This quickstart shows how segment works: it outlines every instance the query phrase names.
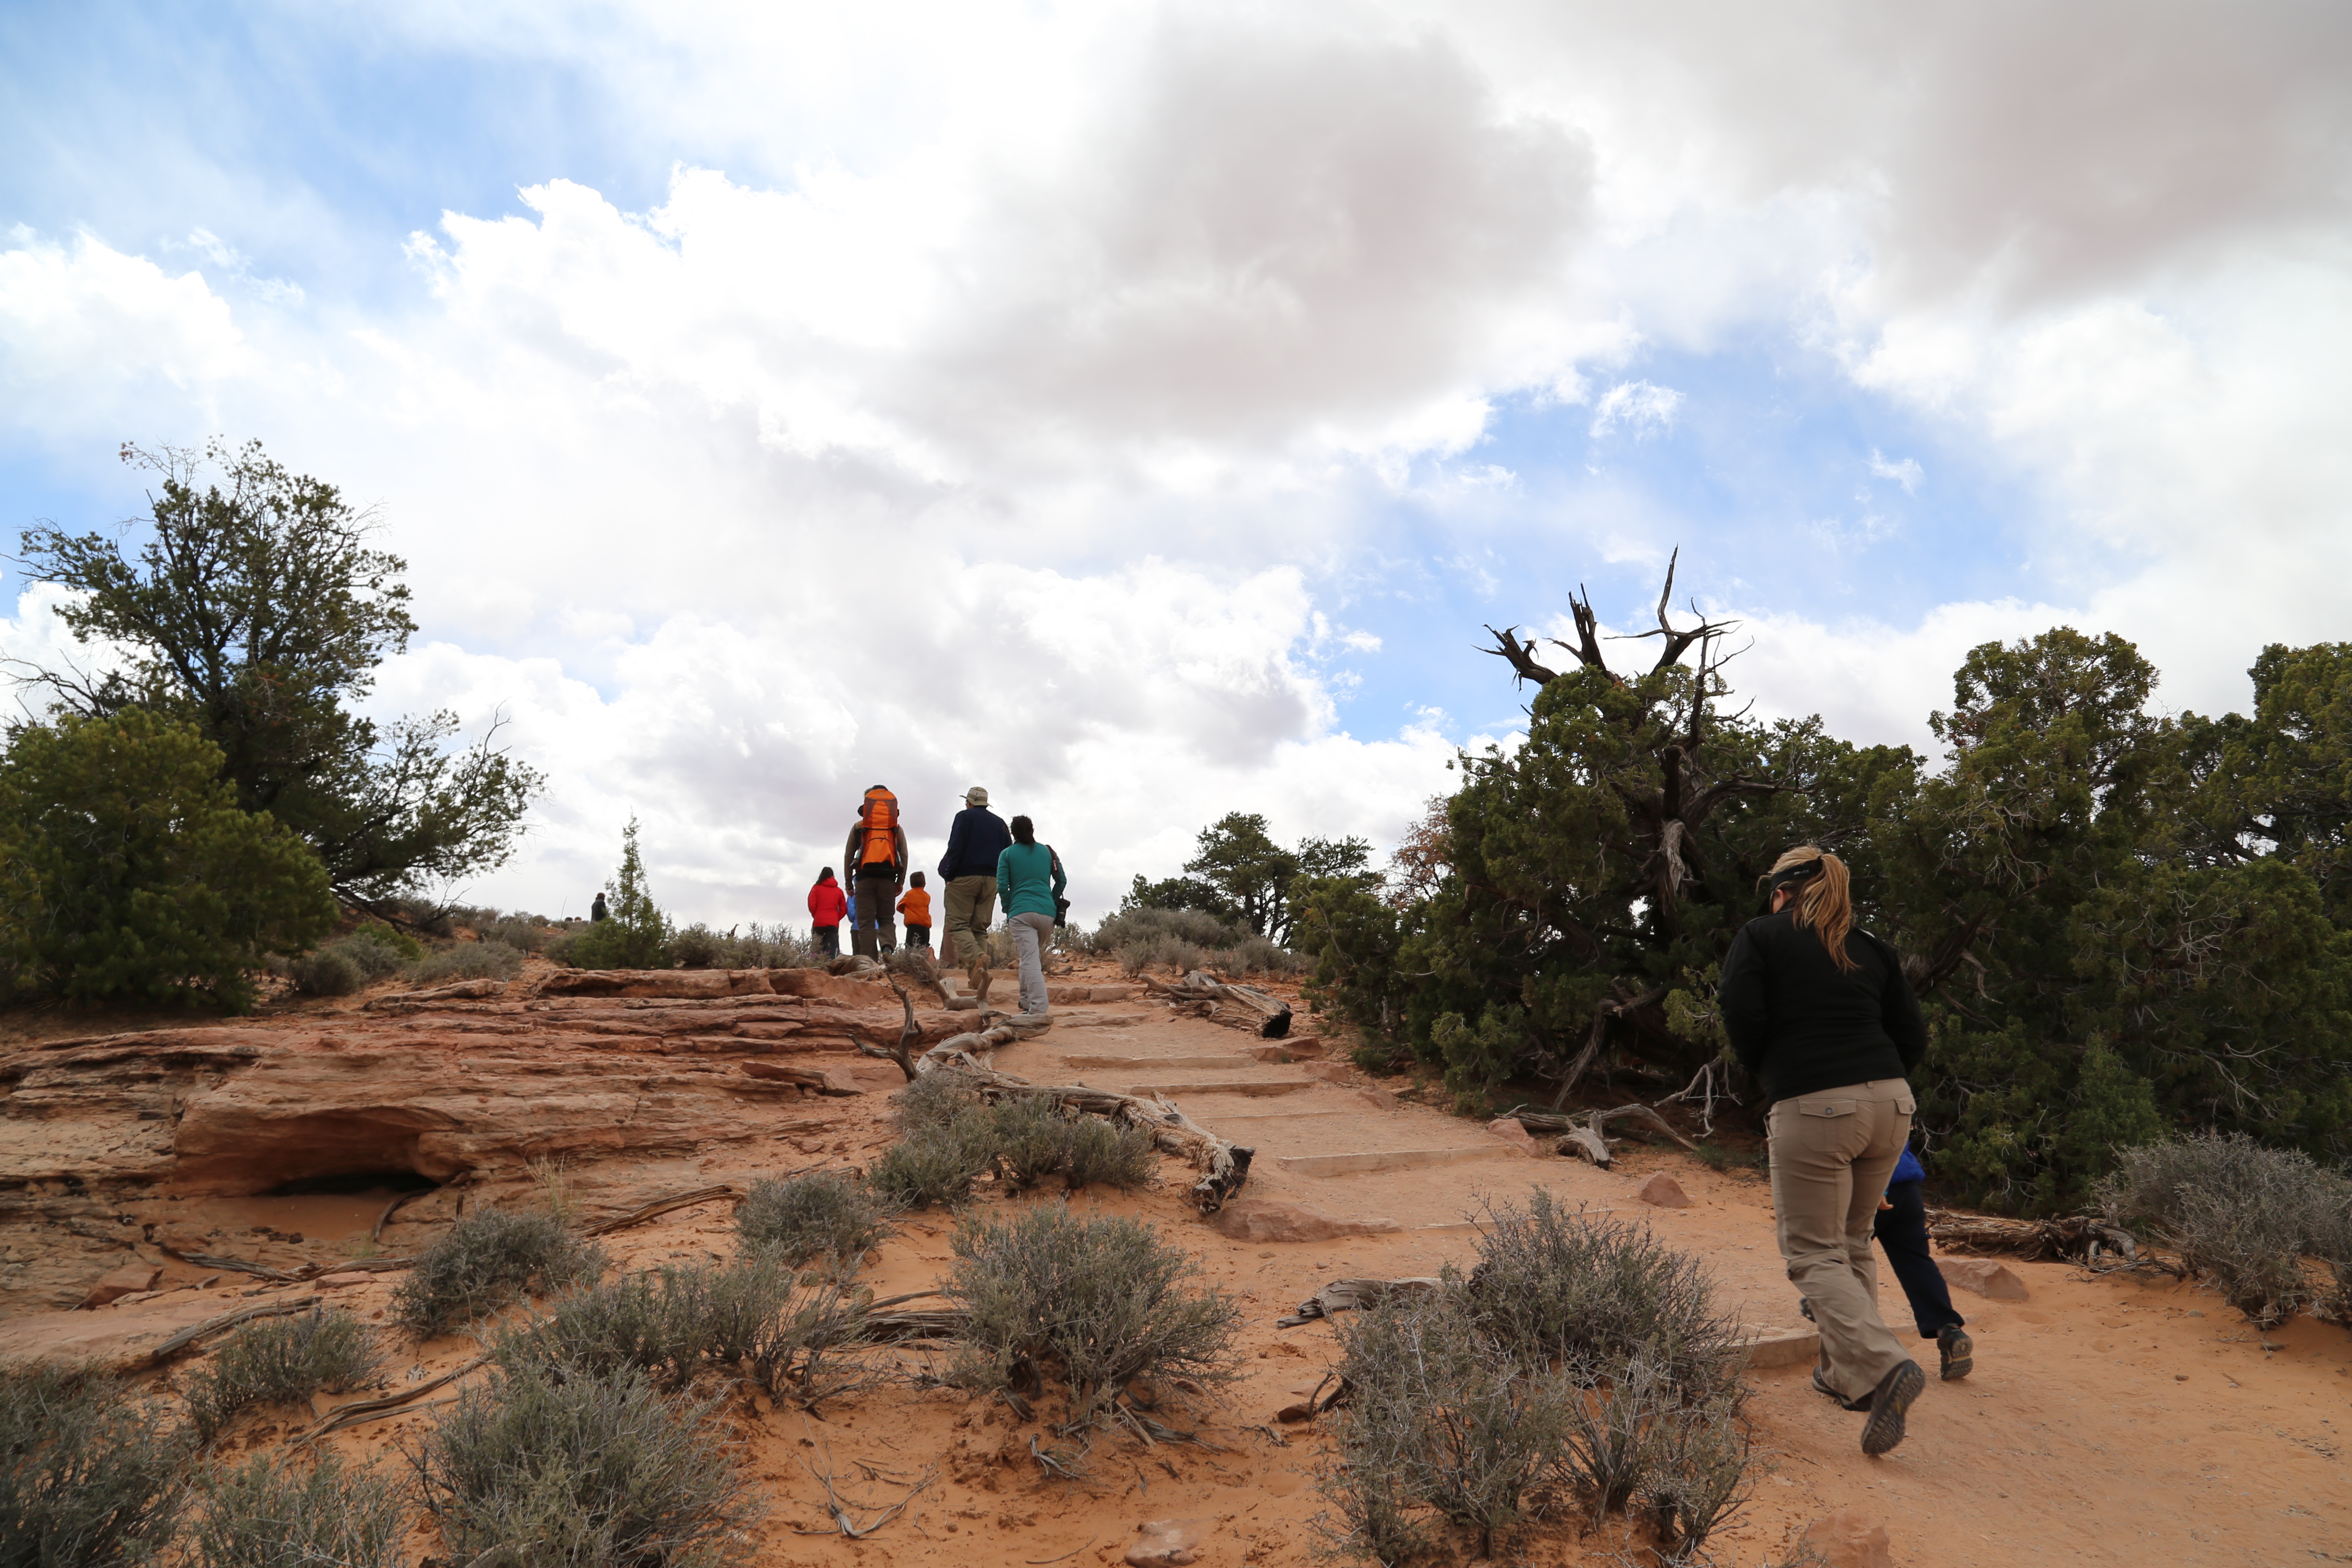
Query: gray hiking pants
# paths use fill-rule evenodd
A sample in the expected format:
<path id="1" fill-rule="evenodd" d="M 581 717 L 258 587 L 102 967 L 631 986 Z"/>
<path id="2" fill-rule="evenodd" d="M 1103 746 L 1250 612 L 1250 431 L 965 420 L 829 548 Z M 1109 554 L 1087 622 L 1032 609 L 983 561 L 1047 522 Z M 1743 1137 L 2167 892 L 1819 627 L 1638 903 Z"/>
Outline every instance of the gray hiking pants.
<path id="1" fill-rule="evenodd" d="M 1032 912 L 1007 915 L 1007 927 L 1013 936 L 1019 957 L 1019 995 L 1023 1015 L 1045 1014 L 1049 1010 L 1047 991 L 1042 965 L 1044 953 L 1050 945 L 1054 924 L 1052 916 Z"/>

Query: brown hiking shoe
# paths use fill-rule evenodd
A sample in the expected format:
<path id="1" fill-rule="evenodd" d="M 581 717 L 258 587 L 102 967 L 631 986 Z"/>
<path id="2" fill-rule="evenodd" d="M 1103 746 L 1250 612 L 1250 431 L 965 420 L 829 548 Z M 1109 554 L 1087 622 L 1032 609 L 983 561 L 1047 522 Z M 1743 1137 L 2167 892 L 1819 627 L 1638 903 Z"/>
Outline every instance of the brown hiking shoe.
<path id="1" fill-rule="evenodd" d="M 1954 1381 L 1967 1377 L 1973 1368 L 1972 1342 L 1960 1326 L 1948 1326 L 1937 1336 L 1941 1381 Z"/>
<path id="2" fill-rule="evenodd" d="M 1878 1456 L 1889 1452 L 1905 1439 L 1906 1412 L 1924 1389 L 1925 1373 L 1916 1362 L 1906 1360 L 1884 1376 L 1872 1394 L 1870 1414 L 1862 1436 L 1861 1447 L 1864 1455 Z"/>

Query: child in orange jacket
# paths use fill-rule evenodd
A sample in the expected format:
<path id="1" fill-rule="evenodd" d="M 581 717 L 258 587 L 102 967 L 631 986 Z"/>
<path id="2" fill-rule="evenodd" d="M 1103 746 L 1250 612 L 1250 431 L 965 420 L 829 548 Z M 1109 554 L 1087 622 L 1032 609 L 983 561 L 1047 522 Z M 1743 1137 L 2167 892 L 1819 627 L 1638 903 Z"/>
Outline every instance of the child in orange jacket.
<path id="1" fill-rule="evenodd" d="M 931 929 L 930 897 L 926 889 L 925 873 L 917 870 L 910 875 L 908 890 L 898 900 L 896 906 L 906 930 L 906 942 L 908 947 L 929 947 Z"/>

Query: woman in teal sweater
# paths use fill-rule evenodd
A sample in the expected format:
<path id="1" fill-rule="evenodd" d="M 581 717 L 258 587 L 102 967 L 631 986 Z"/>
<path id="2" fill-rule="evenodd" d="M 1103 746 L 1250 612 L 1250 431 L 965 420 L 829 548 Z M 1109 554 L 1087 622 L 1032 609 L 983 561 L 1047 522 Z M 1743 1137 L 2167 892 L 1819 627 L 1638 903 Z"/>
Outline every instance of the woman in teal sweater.
<path id="1" fill-rule="evenodd" d="M 1023 1015 L 1043 1015 L 1049 1011 L 1042 960 L 1055 925 L 1067 879 L 1052 846 L 1037 844 L 1030 817 L 1016 815 L 1009 825 L 1013 842 L 999 854 L 996 870 L 997 887 L 1019 956 L 1019 993 Z"/>

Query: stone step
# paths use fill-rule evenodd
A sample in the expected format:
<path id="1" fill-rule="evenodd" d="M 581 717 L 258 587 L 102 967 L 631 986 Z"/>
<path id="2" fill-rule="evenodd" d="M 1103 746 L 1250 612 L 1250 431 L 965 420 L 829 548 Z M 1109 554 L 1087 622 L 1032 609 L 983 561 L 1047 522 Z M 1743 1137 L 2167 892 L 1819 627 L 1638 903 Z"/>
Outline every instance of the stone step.
<path id="1" fill-rule="evenodd" d="M 1048 1002 L 1053 1005 L 1098 1004 L 1130 1001 L 1135 997 L 1136 988 L 1125 985 L 1074 984 L 1049 980 L 1047 984 Z M 1007 971 L 991 971 L 991 1003 L 1018 998 L 1018 973 Z M 940 977 L 941 989 L 950 997 L 969 996 L 974 994 L 963 973 L 943 972 Z"/>
<path id="2" fill-rule="evenodd" d="M 1276 1156 L 1276 1163 L 1286 1170 L 1307 1175 L 1329 1177 L 1367 1173 L 1441 1166 L 1520 1154 L 1518 1151 L 1496 1139 L 1491 1144 L 1445 1148 L 1428 1148 L 1336 1154 Z"/>
<path id="3" fill-rule="evenodd" d="M 1254 1058 L 1232 1054 L 1153 1058 L 1067 1054 L 1060 1057 L 1065 1065 L 1076 1068 L 1125 1068 L 1143 1070 L 1216 1069 L 1246 1069 L 1257 1065 Z"/>
<path id="4" fill-rule="evenodd" d="M 1310 1080 L 1276 1079 L 1270 1077 L 1243 1080 L 1140 1083 L 1125 1086 L 1120 1092 L 1137 1096 L 1159 1094 L 1173 1099 L 1208 1095 L 1266 1096 L 1289 1093 L 1323 1087 Z"/>

